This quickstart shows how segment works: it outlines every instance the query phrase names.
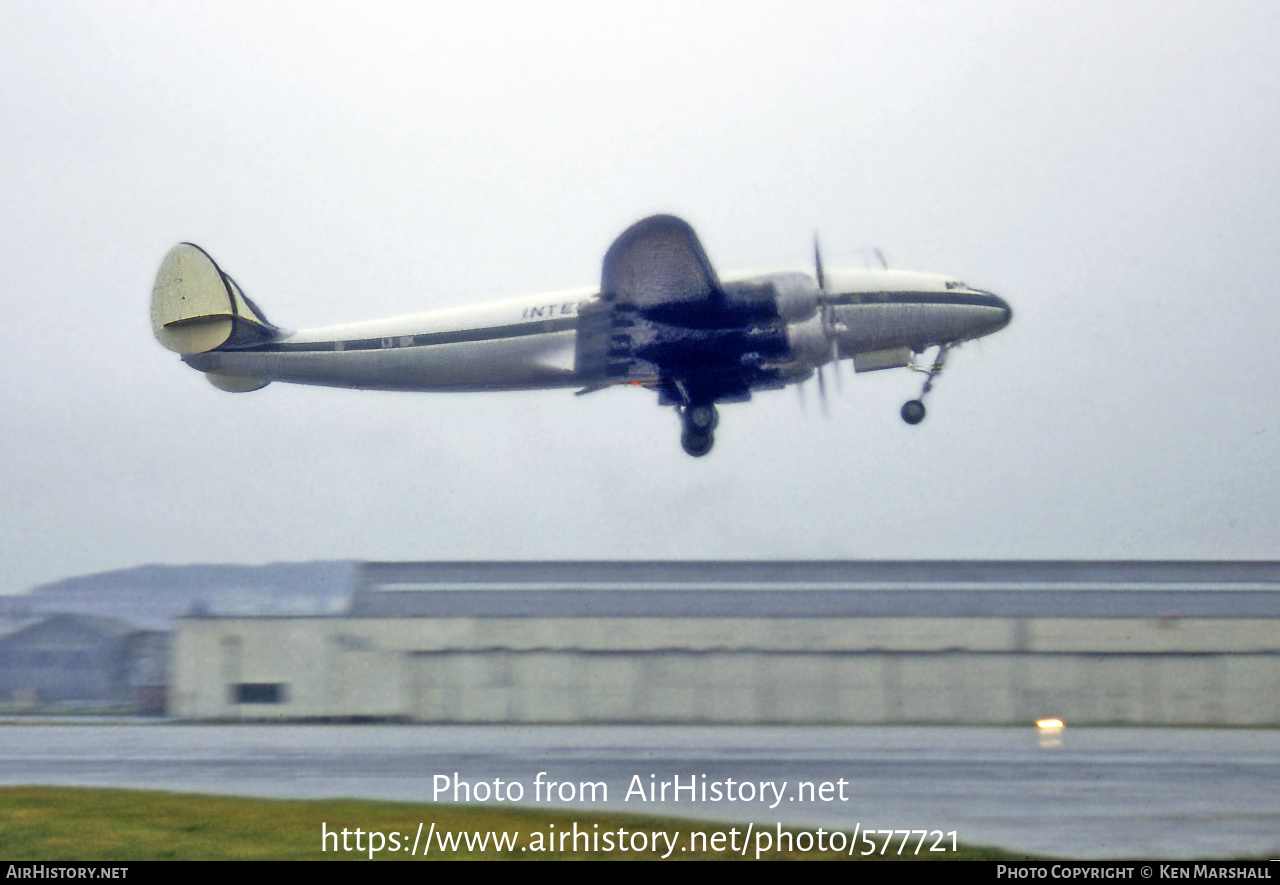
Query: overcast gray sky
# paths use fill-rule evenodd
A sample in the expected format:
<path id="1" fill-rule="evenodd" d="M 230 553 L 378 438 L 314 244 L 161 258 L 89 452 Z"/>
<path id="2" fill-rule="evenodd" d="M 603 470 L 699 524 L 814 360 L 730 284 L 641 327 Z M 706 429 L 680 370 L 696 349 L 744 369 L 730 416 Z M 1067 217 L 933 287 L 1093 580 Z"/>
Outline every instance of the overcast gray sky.
<path id="1" fill-rule="evenodd" d="M 2 592 L 69 575 L 155 562 L 474 558 L 1277 558 L 1280 432 L 1273 378 L 1280 350 L 1280 5 L 1270 2 L 886 3 L 89 3 L 0 2 L 0 367 L 5 456 L 0 464 Z M 830 265 L 879 245 L 894 266 L 951 273 L 1006 297 L 1016 313 L 1009 329 L 957 351 L 931 397 L 929 419 L 911 429 L 896 414 L 922 380 L 905 370 L 846 377 L 828 416 L 787 389 L 723 408 L 715 452 L 697 461 L 680 451 L 677 418 L 642 390 L 445 395 L 356 392 L 276 384 L 251 395 L 222 394 L 152 341 L 146 304 L 163 253 L 181 239 L 201 243 L 277 323 L 294 328 L 414 312 L 598 282 L 602 254 L 626 225 L 658 210 L 687 218 L 719 269 L 804 265 L 818 230 Z"/>

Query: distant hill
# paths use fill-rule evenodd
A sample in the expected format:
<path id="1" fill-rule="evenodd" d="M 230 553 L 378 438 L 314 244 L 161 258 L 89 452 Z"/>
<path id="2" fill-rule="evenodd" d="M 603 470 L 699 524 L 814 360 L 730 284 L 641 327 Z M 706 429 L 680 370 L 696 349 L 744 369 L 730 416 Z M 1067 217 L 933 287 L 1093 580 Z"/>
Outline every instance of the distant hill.
<path id="1" fill-rule="evenodd" d="M 175 618 L 195 612 L 218 615 L 274 614 L 279 615 L 327 614 L 346 610 L 352 589 L 356 563 L 349 560 L 293 563 L 277 563 L 259 566 L 206 564 L 177 566 L 153 565 L 73 577 L 35 587 L 25 594 L 0 598 L 0 617 L 15 619 L 60 612 L 102 615 L 123 618 L 141 626 L 164 628 Z"/>

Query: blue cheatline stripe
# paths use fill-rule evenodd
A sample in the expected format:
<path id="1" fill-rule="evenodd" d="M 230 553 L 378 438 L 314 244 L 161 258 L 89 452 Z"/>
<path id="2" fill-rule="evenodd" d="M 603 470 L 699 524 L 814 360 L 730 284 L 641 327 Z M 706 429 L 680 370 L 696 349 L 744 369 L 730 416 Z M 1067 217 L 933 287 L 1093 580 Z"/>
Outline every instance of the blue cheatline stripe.
<path id="1" fill-rule="evenodd" d="M 234 349 L 240 352 L 310 352 L 375 350 L 500 340 L 575 330 L 577 326 L 576 316 L 493 327 L 438 332 L 334 341 L 291 343 L 287 341 L 267 343 Z"/>
<path id="2" fill-rule="evenodd" d="M 825 298 L 827 303 L 837 305 L 872 304 L 902 304 L 999 307 L 989 295 L 948 293 L 884 291 L 839 294 Z"/>

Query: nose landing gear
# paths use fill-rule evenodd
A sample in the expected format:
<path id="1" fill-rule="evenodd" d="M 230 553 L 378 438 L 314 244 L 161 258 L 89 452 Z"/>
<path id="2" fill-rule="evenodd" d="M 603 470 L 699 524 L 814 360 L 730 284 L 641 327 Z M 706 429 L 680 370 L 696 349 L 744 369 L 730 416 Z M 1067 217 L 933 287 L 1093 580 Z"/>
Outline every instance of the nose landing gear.
<path id="1" fill-rule="evenodd" d="M 693 457 L 702 457 L 710 451 L 714 443 L 713 432 L 718 423 L 718 412 L 713 403 L 708 405 L 684 406 L 679 408 L 683 428 L 680 442 L 685 452 Z"/>
<path id="2" fill-rule="evenodd" d="M 937 356 L 932 366 L 926 370 L 916 366 L 911 367 L 927 374 L 920 397 L 906 402 L 901 409 L 900 414 L 904 422 L 910 425 L 916 425 L 923 421 L 926 415 L 926 410 L 923 400 L 930 391 L 935 380 L 941 373 L 951 344 L 941 344 Z"/>

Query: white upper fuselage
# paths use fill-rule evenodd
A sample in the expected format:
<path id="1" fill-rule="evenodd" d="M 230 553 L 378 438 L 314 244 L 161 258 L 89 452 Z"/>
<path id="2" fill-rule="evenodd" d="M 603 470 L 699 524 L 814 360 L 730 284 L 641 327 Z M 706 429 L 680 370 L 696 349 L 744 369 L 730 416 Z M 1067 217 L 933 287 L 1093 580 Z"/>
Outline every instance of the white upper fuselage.
<path id="1" fill-rule="evenodd" d="M 594 287 L 517 298 L 465 308 L 452 308 L 377 320 L 299 330 L 261 347 L 196 355 L 185 359 L 194 367 L 221 374 L 250 376 L 270 380 L 366 389 L 437 391 L 515 390 L 573 386 L 577 312 L 579 304 L 598 295 Z"/>

